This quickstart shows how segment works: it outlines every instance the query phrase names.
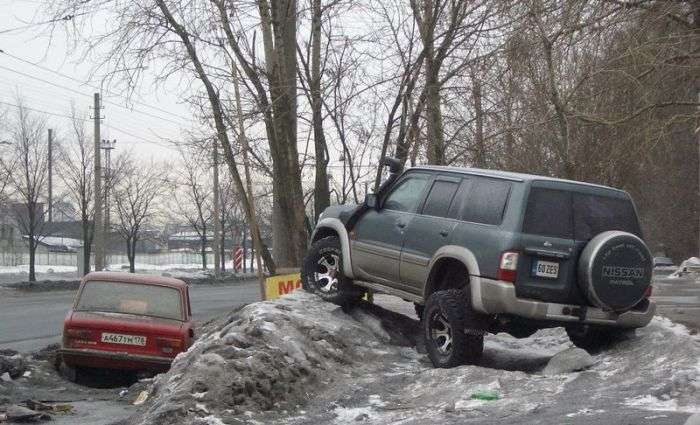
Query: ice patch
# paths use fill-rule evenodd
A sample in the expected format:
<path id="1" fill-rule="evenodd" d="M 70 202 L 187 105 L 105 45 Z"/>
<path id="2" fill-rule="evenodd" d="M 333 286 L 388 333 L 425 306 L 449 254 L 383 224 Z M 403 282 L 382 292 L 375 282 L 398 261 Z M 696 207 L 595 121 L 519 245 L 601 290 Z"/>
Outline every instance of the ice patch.
<path id="1" fill-rule="evenodd" d="M 371 422 L 371 418 L 370 411 L 367 407 L 353 408 L 336 407 L 333 412 L 336 416 L 334 423 L 341 424 L 352 424 L 356 423 L 360 421 L 366 421 Z"/>
<path id="2" fill-rule="evenodd" d="M 605 410 L 599 409 L 595 409 L 583 408 L 585 409 L 581 409 L 576 412 L 567 414 L 566 417 L 588 416 L 596 414 L 605 413 Z"/>
<path id="3" fill-rule="evenodd" d="M 211 415 L 208 416 L 200 418 L 199 417 L 195 423 L 198 425 L 226 425 L 221 419 L 215 416 Z"/>
<path id="4" fill-rule="evenodd" d="M 645 410 L 656 411 L 669 411 L 690 413 L 694 413 L 700 410 L 700 406 L 679 406 L 676 400 L 671 398 L 667 400 L 663 400 L 650 395 L 646 395 L 625 400 L 624 405 L 631 407 L 637 407 Z"/>

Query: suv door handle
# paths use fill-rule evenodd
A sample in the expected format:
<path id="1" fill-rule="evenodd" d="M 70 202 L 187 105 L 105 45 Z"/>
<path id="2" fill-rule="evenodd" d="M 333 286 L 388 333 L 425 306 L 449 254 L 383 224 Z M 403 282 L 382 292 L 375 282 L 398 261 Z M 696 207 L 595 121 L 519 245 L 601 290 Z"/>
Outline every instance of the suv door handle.
<path id="1" fill-rule="evenodd" d="M 443 237 L 447 237 L 449 234 L 450 233 L 446 230 L 442 230 L 438 233 Z"/>

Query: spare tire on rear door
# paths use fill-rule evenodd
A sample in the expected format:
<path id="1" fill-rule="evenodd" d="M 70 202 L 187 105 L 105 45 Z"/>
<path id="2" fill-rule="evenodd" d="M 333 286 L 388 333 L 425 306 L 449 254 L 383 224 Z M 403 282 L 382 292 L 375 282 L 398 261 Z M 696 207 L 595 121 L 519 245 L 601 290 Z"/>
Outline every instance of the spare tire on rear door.
<path id="1" fill-rule="evenodd" d="M 619 231 L 607 231 L 599 234 L 589 241 L 580 256 L 578 268 L 578 282 L 589 301 L 594 305 L 603 309 L 619 312 L 628 310 L 641 301 L 652 279 L 653 260 L 650 252 L 645 243 L 637 236 L 630 233 Z"/>

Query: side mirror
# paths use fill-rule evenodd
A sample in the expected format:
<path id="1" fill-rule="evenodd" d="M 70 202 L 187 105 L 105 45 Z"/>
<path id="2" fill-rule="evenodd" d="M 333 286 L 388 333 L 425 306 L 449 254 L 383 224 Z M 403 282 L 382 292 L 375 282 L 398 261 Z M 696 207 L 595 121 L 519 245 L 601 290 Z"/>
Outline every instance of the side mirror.
<path id="1" fill-rule="evenodd" d="M 373 193 L 369 193 L 365 195 L 365 198 L 364 203 L 366 207 L 373 209 L 377 209 L 378 207 L 377 199 L 377 195 Z"/>

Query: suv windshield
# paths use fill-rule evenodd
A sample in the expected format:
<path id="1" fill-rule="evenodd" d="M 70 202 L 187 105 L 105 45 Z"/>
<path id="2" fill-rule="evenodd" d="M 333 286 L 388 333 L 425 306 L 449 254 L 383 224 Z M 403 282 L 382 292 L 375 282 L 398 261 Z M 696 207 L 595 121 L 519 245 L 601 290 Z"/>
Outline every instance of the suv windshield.
<path id="1" fill-rule="evenodd" d="M 618 230 L 640 235 L 636 213 L 630 200 L 622 198 L 535 187 L 531 189 L 528 201 L 523 228 L 524 233 L 553 237 L 581 240 L 588 240 L 602 232 L 612 230 Z"/>
<path id="2" fill-rule="evenodd" d="M 75 307 L 75 311 L 88 311 L 109 312 L 140 315 L 179 320 L 183 320 L 180 292 L 174 288 L 164 286 L 114 282 L 90 281 L 85 283 Z"/>

